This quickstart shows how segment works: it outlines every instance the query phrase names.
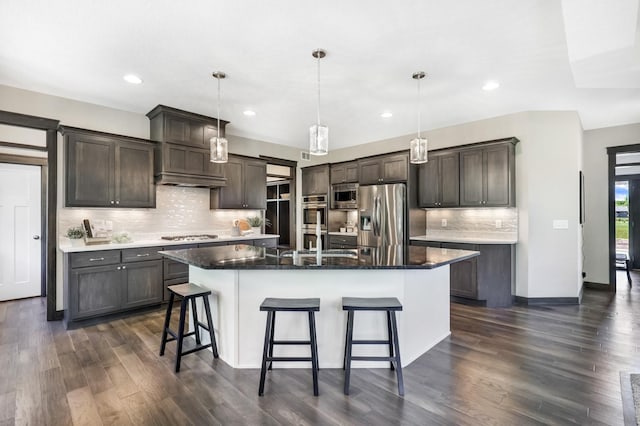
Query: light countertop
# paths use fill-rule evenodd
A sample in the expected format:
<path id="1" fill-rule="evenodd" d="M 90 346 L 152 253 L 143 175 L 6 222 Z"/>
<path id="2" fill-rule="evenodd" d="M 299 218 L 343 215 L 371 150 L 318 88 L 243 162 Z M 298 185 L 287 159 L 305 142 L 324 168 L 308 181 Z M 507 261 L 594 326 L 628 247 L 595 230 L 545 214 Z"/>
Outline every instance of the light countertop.
<path id="1" fill-rule="evenodd" d="M 512 234 L 506 234 L 502 235 L 497 233 L 451 233 L 449 234 L 441 233 L 435 234 L 427 234 L 423 236 L 418 236 L 410 237 L 410 241 L 444 242 L 476 244 L 518 244 L 517 236 Z"/>
<path id="2" fill-rule="evenodd" d="M 220 235 L 218 238 L 212 239 L 180 241 L 163 240 L 159 238 L 153 238 L 137 240 L 127 243 L 111 243 L 90 245 L 72 246 L 66 238 L 62 239 L 59 243 L 59 249 L 64 253 L 122 249 L 162 246 L 163 247 L 185 245 L 189 244 L 191 245 L 215 242 L 237 242 L 240 244 L 247 241 L 261 239 L 279 238 L 279 235 L 273 234 L 247 234 L 243 236 L 238 236 Z"/>

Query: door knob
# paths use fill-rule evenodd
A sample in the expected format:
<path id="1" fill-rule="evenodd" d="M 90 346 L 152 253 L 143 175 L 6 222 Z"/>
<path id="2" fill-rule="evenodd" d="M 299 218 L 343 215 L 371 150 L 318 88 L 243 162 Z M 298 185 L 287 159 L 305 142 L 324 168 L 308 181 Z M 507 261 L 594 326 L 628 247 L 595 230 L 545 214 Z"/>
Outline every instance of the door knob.
<path id="1" fill-rule="evenodd" d="M 35 240 L 39 240 L 40 238 L 40 236 L 38 235 L 34 235 L 33 238 Z"/>

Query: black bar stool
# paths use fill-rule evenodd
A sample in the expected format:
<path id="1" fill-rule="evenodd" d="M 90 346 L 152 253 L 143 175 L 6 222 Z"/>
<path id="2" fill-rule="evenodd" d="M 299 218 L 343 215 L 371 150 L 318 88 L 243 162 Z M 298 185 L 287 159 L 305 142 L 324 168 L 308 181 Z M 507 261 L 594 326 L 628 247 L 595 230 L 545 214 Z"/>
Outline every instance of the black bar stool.
<path id="1" fill-rule="evenodd" d="M 312 365 L 313 385 L 314 396 L 318 396 L 318 355 L 315 320 L 315 313 L 320 310 L 320 298 L 295 299 L 285 298 L 266 298 L 260 306 L 260 311 L 267 311 L 267 318 L 264 343 L 259 390 L 259 396 L 263 395 L 265 379 L 267 370 L 272 370 L 272 361 L 285 361 L 306 362 L 311 361 Z M 310 340 L 306 341 L 294 340 L 274 340 L 275 323 L 276 311 L 303 312 L 307 312 L 309 324 Z M 273 345 L 310 345 L 311 357 L 273 357 Z"/>
<path id="2" fill-rule="evenodd" d="M 398 385 L 398 392 L 400 396 L 404 396 L 404 388 L 399 346 L 396 317 L 396 311 L 402 311 L 402 305 L 397 298 L 365 298 L 343 297 L 342 302 L 343 310 L 347 311 L 347 323 L 344 362 L 343 368 L 345 372 L 344 394 L 348 396 L 350 383 L 351 363 L 352 360 L 366 361 L 390 361 L 390 366 L 391 370 L 396 370 Z M 354 311 L 386 311 L 387 317 L 388 340 L 353 340 Z M 388 345 L 389 349 L 389 357 L 375 356 L 352 356 L 352 346 L 355 344 L 381 344 Z"/>
<path id="3" fill-rule="evenodd" d="M 215 337 L 208 296 L 211 294 L 211 291 L 191 283 L 186 283 L 167 287 L 170 297 L 167 308 L 163 330 L 160 352 L 160 356 L 164 355 L 166 343 L 177 340 L 176 360 L 175 373 L 179 372 L 182 356 L 207 348 L 212 347 L 214 358 L 218 358 L 218 352 Z M 180 309 L 180 315 L 178 329 L 177 333 L 169 328 L 172 308 L 175 295 L 182 297 Z M 189 302 L 191 302 L 193 321 L 195 330 L 188 333 L 184 333 L 185 317 Z M 196 308 L 196 297 L 203 297 L 205 313 L 207 318 L 207 325 L 199 321 Z M 184 337 L 190 336 L 195 334 L 196 347 L 186 351 L 182 351 Z M 210 343 L 202 346 L 199 327 L 208 331 L 210 336 Z M 167 338 L 168 333 L 173 337 Z"/>

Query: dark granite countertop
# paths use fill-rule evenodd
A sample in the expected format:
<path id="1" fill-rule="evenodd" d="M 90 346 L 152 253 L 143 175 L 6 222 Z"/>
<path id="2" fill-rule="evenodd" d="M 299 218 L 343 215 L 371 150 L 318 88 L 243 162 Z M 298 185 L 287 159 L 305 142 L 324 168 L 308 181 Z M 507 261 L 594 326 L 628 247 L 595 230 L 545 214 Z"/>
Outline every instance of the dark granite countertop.
<path id="1" fill-rule="evenodd" d="M 297 256 L 290 250 L 257 247 L 246 245 L 227 246 L 160 251 L 165 257 L 205 269 L 368 269 L 431 269 L 435 268 L 478 256 L 481 252 L 473 251 L 413 246 L 390 246 L 378 248 L 362 247 L 352 250 L 323 250 L 323 257 L 319 266 L 315 252 L 299 251 Z"/>

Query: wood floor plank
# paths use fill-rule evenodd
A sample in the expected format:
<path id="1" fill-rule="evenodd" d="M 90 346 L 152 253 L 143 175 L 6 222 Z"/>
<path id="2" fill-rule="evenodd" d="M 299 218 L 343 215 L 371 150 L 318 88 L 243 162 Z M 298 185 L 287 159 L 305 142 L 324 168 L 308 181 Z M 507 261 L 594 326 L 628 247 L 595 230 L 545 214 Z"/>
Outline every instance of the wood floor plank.
<path id="1" fill-rule="evenodd" d="M 115 385 L 116 392 L 121 399 L 134 394 L 140 391 L 140 389 L 132 379 L 122 365 L 119 363 L 107 366 L 105 369 L 111 381 Z"/>
<path id="2" fill-rule="evenodd" d="M 97 404 L 89 387 L 81 387 L 73 390 L 67 393 L 67 398 L 74 426 L 87 425 L 102 425 L 103 423 L 98 411 Z"/>
<path id="3" fill-rule="evenodd" d="M 82 388 L 88 386 L 87 381 L 81 366 L 78 360 L 75 352 L 63 353 L 58 357 L 60 364 L 66 388 L 68 392 L 78 388 Z"/>
<path id="4" fill-rule="evenodd" d="M 95 394 L 94 395 L 97 411 L 104 425 L 131 425 L 133 424 L 126 410 L 124 405 L 116 393 L 112 390 L 108 390 L 101 393 Z"/>
<path id="5" fill-rule="evenodd" d="M 160 425 L 165 423 L 157 420 L 157 411 L 155 410 L 155 406 L 148 404 L 141 391 L 121 399 L 121 402 L 133 425 Z"/>
<path id="6" fill-rule="evenodd" d="M 62 425 L 71 423 L 71 413 L 67 398 L 67 392 L 61 368 L 57 367 L 49 370 L 44 371 L 39 374 L 43 399 L 43 410 L 47 416 L 48 424 L 58 424 Z"/>
<path id="7" fill-rule="evenodd" d="M 16 408 L 16 392 L 14 391 L 0 394 L 0 421 L 8 421 L 13 419 L 15 414 Z"/>

